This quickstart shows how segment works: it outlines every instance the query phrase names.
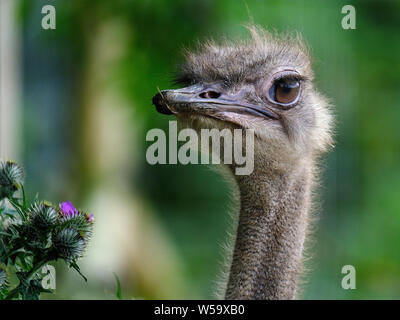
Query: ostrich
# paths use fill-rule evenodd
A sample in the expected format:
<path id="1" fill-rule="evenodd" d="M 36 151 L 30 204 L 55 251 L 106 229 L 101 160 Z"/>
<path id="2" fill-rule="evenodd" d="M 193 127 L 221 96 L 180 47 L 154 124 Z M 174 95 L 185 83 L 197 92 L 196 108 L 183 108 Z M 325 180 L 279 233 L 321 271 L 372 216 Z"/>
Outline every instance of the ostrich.
<path id="1" fill-rule="evenodd" d="M 311 198 L 318 173 L 317 163 L 323 152 L 333 145 L 331 131 L 333 119 L 328 101 L 312 86 L 313 74 L 308 50 L 299 36 L 272 34 L 258 26 L 248 26 L 251 37 L 246 41 L 233 42 L 226 40 L 221 44 L 210 41 L 200 45 L 197 52 L 187 52 L 185 61 L 178 75 L 177 82 L 187 86 L 181 89 L 161 91 L 152 98 L 158 112 L 176 116 L 179 121 L 197 130 L 204 128 L 233 129 L 238 128 L 254 130 L 254 171 L 249 175 L 234 175 L 235 163 L 227 166 L 232 175 L 240 196 L 238 217 L 229 273 L 225 291 L 225 299 L 296 299 L 303 266 L 304 245 L 310 220 Z"/>

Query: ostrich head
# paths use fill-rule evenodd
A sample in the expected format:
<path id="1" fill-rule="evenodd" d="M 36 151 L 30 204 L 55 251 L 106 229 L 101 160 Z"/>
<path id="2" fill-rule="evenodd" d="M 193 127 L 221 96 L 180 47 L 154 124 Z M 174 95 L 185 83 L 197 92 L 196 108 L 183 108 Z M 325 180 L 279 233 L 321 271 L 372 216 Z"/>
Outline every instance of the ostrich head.
<path id="1" fill-rule="evenodd" d="M 196 53 L 189 52 L 175 82 L 185 87 L 175 90 L 165 90 L 154 96 L 153 101 L 158 111 L 164 114 L 175 114 L 180 122 L 196 129 L 207 128 L 234 128 L 253 129 L 255 134 L 255 154 L 271 165 L 277 167 L 297 159 L 317 155 L 331 144 L 330 128 L 332 122 L 327 100 L 315 90 L 312 82 L 313 76 L 308 50 L 299 37 L 279 36 L 271 34 L 258 27 L 250 26 L 251 40 L 231 43 L 227 41 L 219 46 L 213 40 L 202 44 Z"/>
<path id="2" fill-rule="evenodd" d="M 332 144 L 330 131 L 332 118 L 327 100 L 315 89 L 308 50 L 299 37 L 279 36 L 271 34 L 258 27 L 250 26 L 251 39 L 241 42 L 226 42 L 220 45 L 210 41 L 201 45 L 197 53 L 188 52 L 177 81 L 185 86 L 180 89 L 163 91 L 153 97 L 153 101 L 158 111 L 165 114 L 174 114 L 183 125 L 198 129 L 252 129 L 254 133 L 254 171 L 249 175 L 235 176 L 239 188 L 240 210 L 231 267 L 225 297 L 231 299 L 290 299 L 295 297 L 301 266 L 304 243 L 306 237 L 312 190 L 315 173 L 314 167 L 318 156 Z M 235 163 L 228 168 L 238 167 Z"/>

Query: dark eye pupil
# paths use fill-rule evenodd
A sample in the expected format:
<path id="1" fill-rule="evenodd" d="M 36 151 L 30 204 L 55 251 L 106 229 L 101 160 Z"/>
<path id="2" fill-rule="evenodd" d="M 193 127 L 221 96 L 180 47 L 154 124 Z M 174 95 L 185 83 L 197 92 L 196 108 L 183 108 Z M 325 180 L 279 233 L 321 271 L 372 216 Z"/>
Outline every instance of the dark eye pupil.
<path id="1" fill-rule="evenodd" d="M 283 79 L 278 81 L 271 87 L 269 94 L 270 92 L 270 98 L 276 102 L 284 104 L 288 104 L 294 101 L 295 101 L 299 94 L 300 86 L 300 84 L 298 80 L 287 79 Z"/>
<path id="2" fill-rule="evenodd" d="M 282 88 L 279 89 L 285 94 L 289 94 L 292 89 L 292 86 L 289 84 L 285 83 L 281 83 L 278 85 Z"/>

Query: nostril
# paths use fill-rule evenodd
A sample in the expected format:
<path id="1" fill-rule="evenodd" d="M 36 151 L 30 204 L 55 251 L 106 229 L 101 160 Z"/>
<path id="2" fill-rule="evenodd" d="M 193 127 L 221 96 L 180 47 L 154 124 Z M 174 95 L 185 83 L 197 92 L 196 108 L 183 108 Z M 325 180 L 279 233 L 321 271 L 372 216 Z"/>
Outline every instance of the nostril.
<path id="1" fill-rule="evenodd" d="M 201 98 L 208 99 L 215 99 L 219 98 L 221 94 L 215 91 L 206 91 L 204 92 L 203 92 L 199 95 Z"/>

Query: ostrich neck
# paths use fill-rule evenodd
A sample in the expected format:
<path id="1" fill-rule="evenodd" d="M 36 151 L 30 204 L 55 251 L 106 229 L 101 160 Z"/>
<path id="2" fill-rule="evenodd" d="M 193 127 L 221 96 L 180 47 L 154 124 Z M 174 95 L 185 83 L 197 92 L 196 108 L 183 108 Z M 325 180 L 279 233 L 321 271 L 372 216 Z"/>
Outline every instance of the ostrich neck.
<path id="1" fill-rule="evenodd" d="M 226 299 L 295 299 L 297 284 L 302 265 L 302 254 L 308 219 L 308 212 L 310 201 L 311 169 L 307 166 L 294 168 L 291 173 L 254 171 L 250 176 L 237 178 L 240 194 L 240 210 L 232 262 L 226 294 Z"/>

